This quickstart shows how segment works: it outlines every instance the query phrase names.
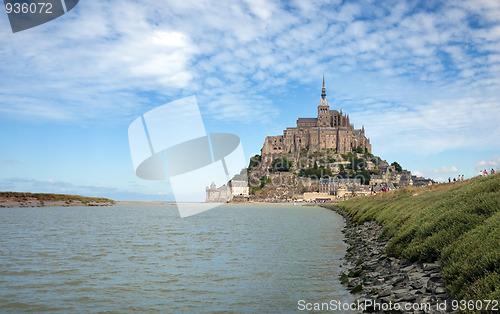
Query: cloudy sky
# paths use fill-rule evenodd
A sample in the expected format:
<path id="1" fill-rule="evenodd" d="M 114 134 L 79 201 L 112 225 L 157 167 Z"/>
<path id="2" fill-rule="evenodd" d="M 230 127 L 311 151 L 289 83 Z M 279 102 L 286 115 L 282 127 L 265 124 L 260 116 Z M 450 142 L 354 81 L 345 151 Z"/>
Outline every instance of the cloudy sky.
<path id="1" fill-rule="evenodd" d="M 207 132 L 228 132 L 240 135 L 247 158 L 259 152 L 266 135 L 280 135 L 284 128 L 295 125 L 297 117 L 314 117 L 320 98 L 323 72 L 326 78 L 327 98 L 331 109 L 344 109 L 358 129 L 364 125 L 375 154 L 390 162 L 396 161 L 412 172 L 440 180 L 459 175 L 474 176 L 482 169 L 500 167 L 500 2 L 496 0 L 418 1 L 269 1 L 265 0 L 233 1 L 148 0 L 92 1 L 86 0 L 60 18 L 35 28 L 12 34 L 6 12 L 0 13 L 0 130 L 2 137 L 0 153 L 0 190 L 72 193 L 110 197 L 117 199 L 172 199 L 168 182 L 150 182 L 136 178 L 130 157 L 127 128 L 134 119 L 153 108 L 183 97 L 196 95 Z"/>

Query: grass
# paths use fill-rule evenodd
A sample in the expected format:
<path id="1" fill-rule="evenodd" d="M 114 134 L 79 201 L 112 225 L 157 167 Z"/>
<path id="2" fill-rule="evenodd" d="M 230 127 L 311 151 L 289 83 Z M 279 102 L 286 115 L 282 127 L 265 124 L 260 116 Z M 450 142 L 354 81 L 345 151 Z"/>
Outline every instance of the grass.
<path id="1" fill-rule="evenodd" d="M 388 255 L 407 259 L 411 261 L 432 262 L 439 260 L 442 266 L 442 274 L 447 288 L 455 299 L 477 300 L 482 299 L 500 299 L 500 174 L 491 176 L 474 178 L 468 181 L 435 185 L 421 188 L 412 187 L 380 194 L 376 196 L 357 198 L 335 205 L 348 213 L 356 223 L 373 220 L 384 226 L 382 236 L 390 238 L 387 250 Z"/>
<path id="2" fill-rule="evenodd" d="M 110 199 L 98 197 L 88 197 L 76 195 L 53 194 L 47 193 L 36 193 L 14 192 L 0 192 L 0 199 L 27 200 L 50 201 L 63 201 L 68 204 L 70 203 L 79 201 L 83 204 L 87 204 L 92 202 L 99 203 L 110 203 L 114 205 L 115 201 Z"/>

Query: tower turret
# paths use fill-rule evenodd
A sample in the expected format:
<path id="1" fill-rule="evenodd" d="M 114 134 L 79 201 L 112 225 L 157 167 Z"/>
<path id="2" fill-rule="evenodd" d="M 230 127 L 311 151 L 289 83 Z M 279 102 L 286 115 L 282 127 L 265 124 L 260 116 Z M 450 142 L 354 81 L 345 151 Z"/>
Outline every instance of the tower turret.
<path id="1" fill-rule="evenodd" d="M 322 91 L 321 98 L 325 100 L 326 100 L 326 93 L 325 82 L 324 73 L 323 76 L 323 80 Z"/>
<path id="2" fill-rule="evenodd" d="M 321 97 L 320 103 L 318 107 L 318 126 L 321 127 L 329 127 L 330 125 L 330 115 L 329 106 L 326 99 L 326 93 L 325 82 L 324 73 L 323 76 L 323 81 Z"/>

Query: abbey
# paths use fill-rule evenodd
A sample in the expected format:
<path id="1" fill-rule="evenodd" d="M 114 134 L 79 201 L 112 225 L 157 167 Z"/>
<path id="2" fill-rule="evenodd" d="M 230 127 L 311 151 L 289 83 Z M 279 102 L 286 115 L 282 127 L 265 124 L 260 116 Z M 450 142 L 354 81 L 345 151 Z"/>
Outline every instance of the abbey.
<path id="1" fill-rule="evenodd" d="M 342 108 L 340 111 L 334 110 L 330 110 L 326 97 L 325 81 L 323 76 L 323 83 L 320 103 L 317 108 L 318 112 L 317 118 L 298 118 L 296 127 L 289 127 L 283 131 L 283 135 L 266 137 L 262 150 L 263 163 L 267 163 L 275 158 L 289 154 L 295 154 L 305 148 L 311 151 L 331 151 L 332 153 L 345 154 L 352 151 L 353 148 L 361 147 L 365 151 L 371 152 L 371 145 L 369 140 L 365 135 L 364 125 L 361 129 L 355 129 L 353 124 L 350 124 L 349 115 L 342 114 Z"/>

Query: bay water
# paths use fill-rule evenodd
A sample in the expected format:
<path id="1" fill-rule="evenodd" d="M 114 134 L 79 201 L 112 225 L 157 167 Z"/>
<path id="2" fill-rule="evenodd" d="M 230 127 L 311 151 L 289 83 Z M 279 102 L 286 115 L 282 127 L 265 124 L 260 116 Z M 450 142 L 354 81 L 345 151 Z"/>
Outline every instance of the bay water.
<path id="1" fill-rule="evenodd" d="M 315 206 L 228 204 L 197 215 L 181 219 L 174 205 L 159 204 L 153 205 L 131 204 L 107 207 L 0 208 L 0 313 L 38 312 L 116 312 L 120 313 L 137 312 L 278 312 L 283 313 L 300 311 L 300 304 L 335 301 L 347 303 L 355 299 L 339 282 L 339 274 L 346 269 L 343 259 L 346 248 L 341 231 L 344 225 L 342 217 L 332 211 Z"/>

